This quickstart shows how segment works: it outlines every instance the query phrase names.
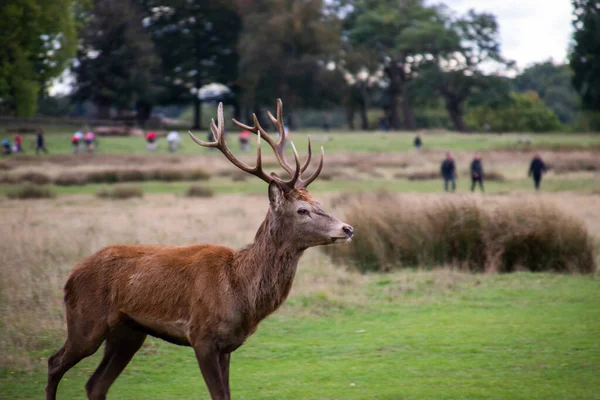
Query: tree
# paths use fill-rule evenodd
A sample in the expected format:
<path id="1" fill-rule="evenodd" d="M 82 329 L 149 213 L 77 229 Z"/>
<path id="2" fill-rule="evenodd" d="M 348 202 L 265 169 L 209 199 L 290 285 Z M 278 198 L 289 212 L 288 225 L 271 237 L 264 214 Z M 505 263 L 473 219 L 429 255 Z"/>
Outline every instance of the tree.
<path id="1" fill-rule="evenodd" d="M 353 45 L 376 50 L 380 64 L 387 78 L 390 121 L 393 129 L 399 129 L 401 125 L 397 110 L 398 106 L 397 100 L 400 96 L 403 119 L 404 129 L 416 129 L 416 123 L 412 103 L 415 94 L 410 92 L 410 82 L 418 77 L 420 65 L 431 58 L 430 49 L 445 47 L 445 43 L 449 38 L 445 36 L 444 23 L 435 7 L 425 7 L 423 0 L 358 0 L 349 2 L 352 10 L 346 18 L 345 33 Z"/>
<path id="2" fill-rule="evenodd" d="M 581 103 L 584 110 L 591 111 L 600 111 L 600 6 L 597 0 L 573 0 L 574 14 L 574 18 L 573 23 L 575 31 L 573 38 L 575 43 L 570 56 L 570 65 L 574 74 L 572 82 L 575 88 L 581 97 Z"/>
<path id="3" fill-rule="evenodd" d="M 530 91 L 523 93 L 512 92 L 510 104 L 499 107 L 492 107 L 488 105 L 481 105 L 471 108 L 467 113 L 465 117 L 466 121 L 472 126 L 481 130 L 487 123 L 493 131 L 500 132 L 545 132 L 557 130 L 561 127 L 560 122 L 554 112 L 546 106 L 536 92 Z"/>
<path id="4" fill-rule="evenodd" d="M 494 14 L 480 13 L 471 10 L 464 16 L 456 18 L 447 14 L 447 32 L 443 34 L 448 40 L 437 43 L 443 45 L 432 51 L 433 60 L 424 71 L 422 75 L 424 80 L 435 87 L 444 98 L 446 108 L 457 131 L 467 131 L 468 127 L 464 121 L 465 103 L 474 92 L 490 90 L 503 91 L 502 81 L 486 75 L 482 69 L 483 65 L 495 64 L 504 67 L 514 64 L 504 59 L 500 52 L 498 25 Z"/>
<path id="5" fill-rule="evenodd" d="M 80 2 L 76 0 L 12 0 L 0 2 L 0 73 L 0 111 L 21 116 L 29 116 L 36 112 L 39 93 L 46 88 L 52 78 L 61 74 L 75 51 L 76 39 L 74 8 Z"/>
<path id="6" fill-rule="evenodd" d="M 312 108 L 318 108 L 330 103 L 343 84 L 340 73 L 332 67 L 338 55 L 339 45 L 339 16 L 329 8 L 325 0 L 262 0 L 251 2 L 245 2 L 241 10 L 243 17 L 243 29 L 238 46 L 240 57 L 240 83 L 243 88 L 245 101 L 252 105 L 253 111 L 260 115 L 261 106 L 265 104 L 271 105 L 275 97 L 285 98 L 290 125 L 294 125 L 293 110 L 297 107 L 304 106 Z"/>
<path id="7" fill-rule="evenodd" d="M 98 117 L 109 118 L 110 107 L 115 107 L 121 110 L 129 109 L 137 102 L 152 96 L 159 70 L 159 61 L 155 54 L 153 44 L 149 35 L 144 29 L 142 22 L 143 15 L 135 5 L 127 1 L 111 0 L 96 0 L 90 12 L 83 16 L 85 23 L 80 33 L 81 41 L 77 54 L 77 60 L 73 69 L 76 79 L 76 89 L 73 99 L 80 102 L 90 99 L 98 106 Z"/>
<path id="8" fill-rule="evenodd" d="M 550 109 L 554 111 L 562 123 L 567 123 L 572 122 L 576 119 L 579 108 L 579 100 L 577 91 L 572 87 L 573 72 L 567 64 L 557 65 L 550 61 L 545 62 L 535 64 L 526 69 L 514 79 L 513 84 L 514 89 L 519 92 L 535 91 Z"/>
<path id="9" fill-rule="evenodd" d="M 223 0 L 137 0 L 147 12 L 147 26 L 162 62 L 162 84 L 165 90 L 160 101 L 164 103 L 186 103 L 193 102 L 194 108 L 193 129 L 200 129 L 200 102 L 198 91 L 203 85 L 214 82 L 219 82 L 229 86 L 234 93 L 239 93 L 238 74 L 238 53 L 236 47 L 241 27 L 240 15 L 234 2 Z M 236 117 L 239 117 L 239 107 L 236 107 Z"/>

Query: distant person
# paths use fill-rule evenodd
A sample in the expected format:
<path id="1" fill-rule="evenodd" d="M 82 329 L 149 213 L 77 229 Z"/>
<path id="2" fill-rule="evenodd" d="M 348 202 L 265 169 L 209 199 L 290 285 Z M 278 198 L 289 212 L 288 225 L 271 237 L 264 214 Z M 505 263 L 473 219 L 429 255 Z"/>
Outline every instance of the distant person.
<path id="1" fill-rule="evenodd" d="M 251 132 L 245 129 L 241 132 L 240 133 L 239 137 L 240 147 L 241 151 L 249 151 L 250 149 L 249 141 Z"/>
<path id="2" fill-rule="evenodd" d="M 84 141 L 86 146 L 86 150 L 91 153 L 95 151 L 96 145 L 96 136 L 94 132 L 92 131 L 88 131 L 84 136 Z"/>
<path id="3" fill-rule="evenodd" d="M 147 148 L 148 151 L 155 151 L 157 148 L 157 144 L 156 142 L 157 136 L 156 132 L 152 131 L 151 131 L 146 134 Z"/>
<path id="4" fill-rule="evenodd" d="M 386 116 L 384 115 L 380 117 L 379 122 L 379 126 L 381 131 L 388 131 L 388 120 Z"/>
<path id="5" fill-rule="evenodd" d="M 42 151 L 47 154 L 48 152 L 47 148 L 45 146 L 45 138 L 43 130 L 41 128 L 37 131 L 36 136 L 36 152 L 37 156 Z"/>
<path id="6" fill-rule="evenodd" d="M 84 138 L 84 135 L 82 131 L 77 131 L 73 136 L 71 140 L 73 148 L 73 153 L 79 153 L 81 150 L 81 146 L 83 142 Z"/>
<path id="7" fill-rule="evenodd" d="M 3 140 L 2 141 L 2 155 L 9 155 L 13 152 L 12 151 L 9 139 L 5 139 Z"/>
<path id="8" fill-rule="evenodd" d="M 20 134 L 16 134 L 14 137 L 14 150 L 16 153 L 20 153 L 24 152 L 22 144 L 23 144 L 23 139 L 21 135 Z"/>
<path id="9" fill-rule="evenodd" d="M 325 132 L 328 132 L 330 128 L 330 118 L 328 113 L 324 113 L 323 116 L 323 128 Z"/>
<path id="10" fill-rule="evenodd" d="M 480 153 L 475 153 L 474 157 L 471 163 L 470 168 L 472 183 L 471 191 L 473 192 L 477 183 L 479 184 L 481 192 L 484 192 L 483 182 L 484 174 L 481 157 Z"/>
<path id="11" fill-rule="evenodd" d="M 176 131 L 172 131 L 167 135 L 167 139 L 168 147 L 169 152 L 173 152 L 177 151 L 178 148 L 180 143 L 180 136 L 178 132 Z"/>
<path id="12" fill-rule="evenodd" d="M 417 151 L 420 151 L 422 146 L 422 140 L 420 136 L 420 134 L 417 134 L 414 140 L 414 145 Z"/>
<path id="13" fill-rule="evenodd" d="M 441 174 L 444 181 L 444 189 L 447 193 L 449 190 L 449 183 L 451 183 L 451 190 L 453 193 L 456 189 L 456 168 L 452 153 L 448 152 L 447 151 L 445 160 L 441 163 Z"/>
<path id="14" fill-rule="evenodd" d="M 547 170 L 539 152 L 537 152 L 531 162 L 528 174 L 529 177 L 533 176 L 534 183 L 536 191 L 538 191 L 541 183 L 542 176 Z"/>

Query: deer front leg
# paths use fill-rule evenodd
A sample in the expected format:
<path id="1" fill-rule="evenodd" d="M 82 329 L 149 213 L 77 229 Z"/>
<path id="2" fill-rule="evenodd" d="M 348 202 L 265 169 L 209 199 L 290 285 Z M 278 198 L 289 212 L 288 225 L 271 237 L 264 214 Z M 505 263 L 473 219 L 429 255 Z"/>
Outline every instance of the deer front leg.
<path id="1" fill-rule="evenodd" d="M 230 359 L 231 353 L 221 353 L 219 356 L 219 361 L 221 369 L 221 373 L 223 381 L 224 388 L 227 396 L 229 398 L 231 397 L 229 385 L 229 371 Z"/>
<path id="2" fill-rule="evenodd" d="M 212 400 L 230 400 L 229 394 L 224 382 L 221 365 L 220 364 L 220 354 L 217 349 L 212 346 L 199 346 L 195 345 L 194 348 L 197 360 L 204 379 L 209 391 Z"/>

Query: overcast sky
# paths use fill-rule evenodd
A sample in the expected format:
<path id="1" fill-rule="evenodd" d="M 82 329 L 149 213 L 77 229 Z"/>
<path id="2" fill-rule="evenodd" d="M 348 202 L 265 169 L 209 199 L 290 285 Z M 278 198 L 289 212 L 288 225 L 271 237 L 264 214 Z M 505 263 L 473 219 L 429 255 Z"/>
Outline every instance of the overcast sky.
<path id="1" fill-rule="evenodd" d="M 429 0 L 429 4 L 445 3 L 448 7 L 460 14 L 466 13 L 471 7 L 477 11 L 486 11 L 495 14 L 498 20 L 500 29 L 502 51 L 504 56 L 517 62 L 518 68 L 522 69 L 533 63 L 547 60 L 551 58 L 556 62 L 565 62 L 572 32 L 571 18 L 572 12 L 571 0 L 451 0 L 433 1 Z"/>

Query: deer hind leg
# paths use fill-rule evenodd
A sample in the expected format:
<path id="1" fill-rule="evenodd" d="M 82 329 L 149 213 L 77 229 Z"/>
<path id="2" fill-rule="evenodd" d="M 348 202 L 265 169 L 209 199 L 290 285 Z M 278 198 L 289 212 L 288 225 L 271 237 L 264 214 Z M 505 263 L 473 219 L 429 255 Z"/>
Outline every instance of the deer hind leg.
<path id="1" fill-rule="evenodd" d="M 96 399 L 101 400 L 105 399 L 108 390 L 128 364 L 135 354 L 142 347 L 147 334 L 121 324 L 107 335 L 103 359 L 100 364 L 88 381 L 86 385 L 86 391 L 89 399 Z"/>
<path id="2" fill-rule="evenodd" d="M 48 359 L 48 380 L 46 388 L 46 400 L 55 400 L 58 385 L 65 373 L 83 359 L 95 353 L 105 339 L 106 327 L 103 321 L 88 321 L 83 318 L 75 324 L 67 311 L 67 322 L 68 334 L 67 339 L 63 347 Z"/>

